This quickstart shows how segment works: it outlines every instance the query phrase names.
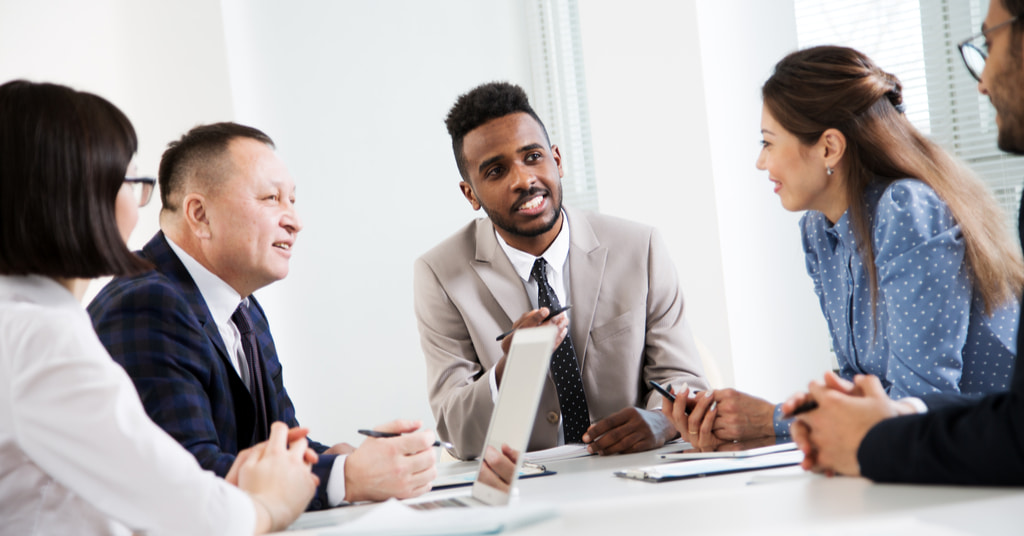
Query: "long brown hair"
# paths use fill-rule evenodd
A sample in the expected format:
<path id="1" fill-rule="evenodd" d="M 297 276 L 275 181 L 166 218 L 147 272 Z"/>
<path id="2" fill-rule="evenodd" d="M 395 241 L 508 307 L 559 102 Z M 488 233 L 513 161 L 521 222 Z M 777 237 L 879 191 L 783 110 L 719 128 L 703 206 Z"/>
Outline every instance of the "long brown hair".
<path id="1" fill-rule="evenodd" d="M 981 294 L 987 314 L 991 315 L 996 307 L 1017 296 L 1024 286 L 1024 262 L 1001 217 L 1003 213 L 983 183 L 961 163 L 919 132 L 902 113 L 902 86 L 896 77 L 882 70 L 863 54 L 850 48 L 834 46 L 819 46 L 791 53 L 780 61 L 762 89 L 763 104 L 779 124 L 806 145 L 816 144 L 826 129 L 835 128 L 846 137 L 847 145 L 843 159 L 848 171 L 846 189 L 851 223 L 858 242 L 858 250 L 868 269 L 873 311 L 877 300 L 877 276 L 869 217 L 863 202 L 865 189 L 875 181 L 891 182 L 903 178 L 916 178 L 931 187 L 948 206 L 963 235 L 974 289 Z"/>

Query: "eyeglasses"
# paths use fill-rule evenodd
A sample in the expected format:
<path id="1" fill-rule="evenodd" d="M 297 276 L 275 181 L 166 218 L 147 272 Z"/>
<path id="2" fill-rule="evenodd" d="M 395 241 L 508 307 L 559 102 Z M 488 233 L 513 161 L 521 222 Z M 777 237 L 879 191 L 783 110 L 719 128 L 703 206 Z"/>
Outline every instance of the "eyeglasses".
<path id="1" fill-rule="evenodd" d="M 982 73 L 984 69 L 987 56 L 986 52 L 981 47 L 987 48 L 987 44 L 976 45 L 971 42 L 982 38 L 986 38 L 989 33 L 1016 21 L 1018 17 L 1013 17 L 1005 21 L 990 28 L 984 30 L 961 42 L 957 45 L 966 66 L 969 72 L 976 80 L 980 82 Z"/>
<path id="2" fill-rule="evenodd" d="M 134 197 L 138 203 L 139 207 L 147 206 L 152 196 L 156 183 L 156 179 L 147 177 L 138 177 L 136 178 L 125 178 L 124 182 L 130 186 Z"/>

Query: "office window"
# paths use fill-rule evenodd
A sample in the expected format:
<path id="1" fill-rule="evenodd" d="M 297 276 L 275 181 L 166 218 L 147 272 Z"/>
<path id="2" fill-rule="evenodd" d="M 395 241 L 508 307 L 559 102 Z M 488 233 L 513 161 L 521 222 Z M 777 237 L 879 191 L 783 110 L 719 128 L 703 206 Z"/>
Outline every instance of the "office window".
<path id="1" fill-rule="evenodd" d="M 525 4 L 531 46 L 530 55 L 533 74 L 531 102 L 539 116 L 544 120 L 549 136 L 559 147 L 565 174 L 562 182 L 565 203 L 577 208 L 598 210 L 598 201 L 594 168 L 577 4 L 575 0 L 530 0 Z"/>
<path id="2" fill-rule="evenodd" d="M 897 75 L 904 85 L 904 100 L 908 117 L 919 129 L 970 166 L 990 188 L 1004 210 L 1007 223 L 1015 236 L 1018 206 L 1024 174 L 1024 159 L 1008 155 L 997 149 L 994 110 L 988 100 L 977 92 L 977 84 L 964 67 L 956 46 L 958 42 L 980 30 L 988 2 L 980 0 L 794 0 L 799 47 L 829 44 L 850 46 L 867 54 L 884 69 Z"/>

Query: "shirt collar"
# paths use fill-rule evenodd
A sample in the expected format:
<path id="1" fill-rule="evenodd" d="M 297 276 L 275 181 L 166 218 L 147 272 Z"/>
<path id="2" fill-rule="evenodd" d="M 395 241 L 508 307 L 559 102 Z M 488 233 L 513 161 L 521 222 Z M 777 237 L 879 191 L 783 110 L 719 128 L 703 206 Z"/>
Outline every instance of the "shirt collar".
<path id="1" fill-rule="evenodd" d="M 165 236 L 172 250 L 181 261 L 197 286 L 211 314 L 216 325 L 222 325 L 228 322 L 243 299 L 232 287 L 203 266 L 169 238 Z"/>
<path id="2" fill-rule="evenodd" d="M 834 253 L 839 243 L 848 249 L 854 248 L 855 244 L 853 230 L 850 221 L 849 211 L 847 209 L 835 224 L 829 224 L 826 217 L 822 216 L 826 223 L 825 232 L 832 250 Z"/>
<path id="3" fill-rule="evenodd" d="M 830 226 L 826 223 L 826 231 L 833 253 L 839 243 L 848 249 L 856 249 L 857 242 L 850 217 L 850 211 L 848 208 L 836 223 Z M 875 180 L 868 184 L 864 191 L 864 214 L 871 222 L 880 197 L 884 191 L 887 184 L 881 181 Z"/>
<path id="4" fill-rule="evenodd" d="M 562 210 L 562 227 L 552 244 L 540 255 L 547 262 L 555 277 L 561 277 L 565 267 L 570 247 L 570 237 L 569 220 Z M 532 269 L 537 257 L 517 249 L 508 244 L 498 233 L 495 228 L 495 235 L 499 244 L 512 264 L 516 272 L 524 282 L 530 280 Z"/>

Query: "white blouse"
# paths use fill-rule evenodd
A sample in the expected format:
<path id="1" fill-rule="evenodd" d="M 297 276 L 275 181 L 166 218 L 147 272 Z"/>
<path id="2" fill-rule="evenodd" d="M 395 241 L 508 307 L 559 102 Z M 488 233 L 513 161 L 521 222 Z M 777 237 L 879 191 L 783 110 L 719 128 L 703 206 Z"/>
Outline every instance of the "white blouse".
<path id="1" fill-rule="evenodd" d="M 128 376 L 109 356 L 95 334 L 87 313 L 69 291 L 50 278 L 0 276 L 0 534 L 129 534 L 134 530 L 151 534 L 252 534 L 256 517 L 249 496 L 199 466 L 194 457 L 149 419 Z"/>

